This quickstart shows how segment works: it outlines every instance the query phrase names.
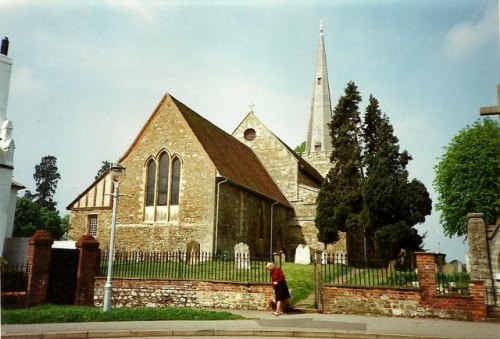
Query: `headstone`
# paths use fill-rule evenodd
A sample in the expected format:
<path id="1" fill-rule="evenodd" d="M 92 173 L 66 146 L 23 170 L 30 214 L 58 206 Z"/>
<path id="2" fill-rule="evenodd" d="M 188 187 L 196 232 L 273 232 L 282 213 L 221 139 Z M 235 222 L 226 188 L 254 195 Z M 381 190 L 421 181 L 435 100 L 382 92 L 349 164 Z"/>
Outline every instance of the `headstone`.
<path id="1" fill-rule="evenodd" d="M 197 242 L 193 240 L 187 244 L 186 250 L 186 254 L 187 256 L 186 260 L 190 265 L 194 265 L 199 263 L 200 251 L 200 244 Z"/>
<path id="2" fill-rule="evenodd" d="M 339 251 L 335 253 L 334 258 L 334 263 L 337 264 L 347 265 L 348 263 L 347 257 L 347 253 L 343 251 Z"/>
<path id="3" fill-rule="evenodd" d="M 293 261 L 297 264 L 301 264 L 306 265 L 310 264 L 311 260 L 310 259 L 310 251 L 309 246 L 303 244 L 299 244 L 296 249 L 295 254 L 295 261 Z"/>
<path id="4" fill-rule="evenodd" d="M 327 251 L 324 250 L 322 253 L 322 263 L 323 265 L 328 264 L 328 255 Z"/>
<path id="5" fill-rule="evenodd" d="M 250 257 L 249 246 L 246 244 L 241 242 L 236 245 L 235 244 L 234 250 L 235 264 L 236 268 L 241 269 L 250 269 Z"/>

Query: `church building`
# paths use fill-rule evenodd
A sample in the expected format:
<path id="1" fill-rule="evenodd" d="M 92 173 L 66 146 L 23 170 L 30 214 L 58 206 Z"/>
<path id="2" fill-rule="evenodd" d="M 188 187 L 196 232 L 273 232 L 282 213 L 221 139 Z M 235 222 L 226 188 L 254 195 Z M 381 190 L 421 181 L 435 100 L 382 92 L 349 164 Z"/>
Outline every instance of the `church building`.
<path id="1" fill-rule="evenodd" d="M 301 157 L 269 130 L 251 110 L 231 135 L 225 132 L 169 94 L 164 96 L 131 145 L 118 161 L 126 168 L 126 177 L 120 185 L 120 195 L 117 209 L 115 250 L 170 251 L 187 251 L 193 243 L 203 252 L 233 251 L 236 244 L 242 242 L 249 245 L 251 255 L 265 257 L 281 250 L 291 259 L 298 244 L 306 244 L 312 249 L 318 248 L 317 229 L 315 225 L 316 198 L 330 165 L 331 144 L 328 126 L 332 115 L 322 26 L 321 26 L 313 93 L 305 154 Z M 110 232 L 113 184 L 108 173 L 101 176 L 67 206 L 70 211 L 70 237 L 76 239 L 83 234 L 93 234 L 104 249 L 108 247 Z"/>

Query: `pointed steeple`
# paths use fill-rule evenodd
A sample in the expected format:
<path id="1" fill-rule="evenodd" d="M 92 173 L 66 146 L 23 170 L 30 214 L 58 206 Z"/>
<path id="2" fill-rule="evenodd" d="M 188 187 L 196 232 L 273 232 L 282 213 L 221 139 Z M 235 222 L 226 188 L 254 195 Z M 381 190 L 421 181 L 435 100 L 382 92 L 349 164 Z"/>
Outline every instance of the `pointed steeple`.
<path id="1" fill-rule="evenodd" d="M 326 57 L 323 34 L 323 24 L 321 20 L 320 25 L 320 31 L 317 55 L 315 75 L 314 79 L 312 100 L 309 121 L 306 149 L 307 155 L 313 152 L 326 151 L 330 151 L 332 147 L 331 144 L 331 138 L 329 132 L 328 124 L 331 120 L 332 112 L 328 77 Z"/>

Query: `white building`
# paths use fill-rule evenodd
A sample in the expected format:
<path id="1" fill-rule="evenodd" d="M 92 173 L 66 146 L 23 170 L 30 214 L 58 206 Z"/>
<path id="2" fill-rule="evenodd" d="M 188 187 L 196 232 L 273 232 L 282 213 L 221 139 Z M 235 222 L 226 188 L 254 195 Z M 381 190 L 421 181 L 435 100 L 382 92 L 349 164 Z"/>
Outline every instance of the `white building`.
<path id="1" fill-rule="evenodd" d="M 13 126 L 12 121 L 7 119 L 7 105 L 9 93 L 12 65 L 12 59 L 8 58 L 9 38 L 4 38 L 1 43 L 0 54 L 0 254 L 3 254 L 5 238 L 12 237 L 15 209 L 16 205 L 17 191 L 25 187 L 13 180 L 14 158 L 15 144 L 12 135 Z"/>

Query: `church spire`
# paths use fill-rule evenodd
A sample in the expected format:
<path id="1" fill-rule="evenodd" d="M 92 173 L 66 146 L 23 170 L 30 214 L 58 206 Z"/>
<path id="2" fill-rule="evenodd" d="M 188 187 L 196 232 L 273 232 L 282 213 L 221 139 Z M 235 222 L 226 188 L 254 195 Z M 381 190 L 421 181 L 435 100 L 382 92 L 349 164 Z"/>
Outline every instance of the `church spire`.
<path id="1" fill-rule="evenodd" d="M 330 151 L 332 147 L 331 144 L 331 138 L 329 132 L 328 124 L 331 120 L 332 112 L 327 68 L 326 57 L 323 34 L 323 23 L 321 20 L 318 48 L 316 62 L 316 66 L 310 115 L 309 120 L 308 132 L 306 146 L 306 150 L 307 154 L 320 151 Z"/>

